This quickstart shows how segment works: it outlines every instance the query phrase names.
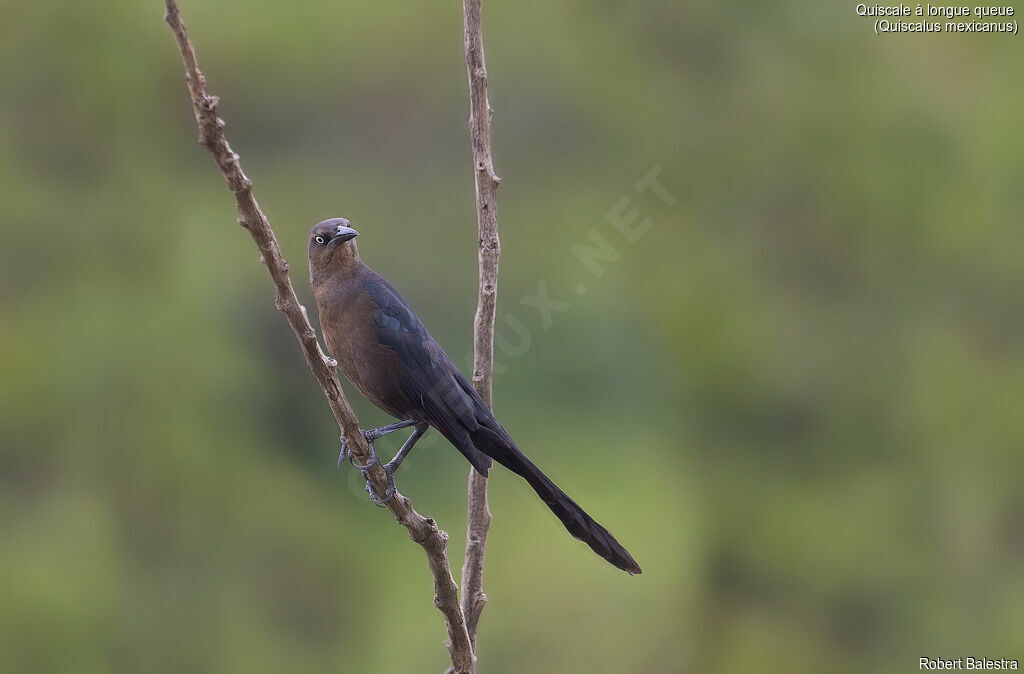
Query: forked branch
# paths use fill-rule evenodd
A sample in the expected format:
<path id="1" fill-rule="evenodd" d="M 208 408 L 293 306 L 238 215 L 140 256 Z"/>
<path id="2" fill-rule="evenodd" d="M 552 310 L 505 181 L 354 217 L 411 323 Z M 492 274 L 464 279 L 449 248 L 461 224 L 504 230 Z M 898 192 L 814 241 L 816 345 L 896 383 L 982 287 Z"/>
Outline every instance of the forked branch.
<path id="1" fill-rule="evenodd" d="M 199 132 L 199 142 L 209 150 L 235 197 L 240 224 L 247 229 L 259 249 L 275 286 L 275 305 L 285 315 L 301 347 L 306 360 L 321 388 L 355 459 L 365 465 L 370 459 L 369 448 L 359 430 L 358 421 L 342 390 L 335 372 L 336 363 L 325 355 L 307 318 L 305 308 L 299 303 L 288 275 L 288 267 L 267 219 L 253 196 L 252 184 L 241 169 L 238 155 L 231 150 L 224 133 L 224 123 L 217 115 L 218 98 L 207 93 L 205 79 L 197 64 L 194 50 L 174 0 L 165 0 L 166 10 L 165 19 L 173 32 L 183 59 L 187 83 Z M 444 616 L 448 634 L 448 647 L 453 671 L 468 674 L 474 671 L 473 652 L 447 555 L 447 534 L 439 528 L 433 519 L 423 517 L 414 510 L 408 498 L 398 492 L 386 505 L 399 523 L 406 528 L 411 538 L 424 549 L 434 581 L 435 593 L 434 603 Z M 379 463 L 367 469 L 368 480 L 377 494 L 385 494 L 388 487 L 387 477 Z"/>

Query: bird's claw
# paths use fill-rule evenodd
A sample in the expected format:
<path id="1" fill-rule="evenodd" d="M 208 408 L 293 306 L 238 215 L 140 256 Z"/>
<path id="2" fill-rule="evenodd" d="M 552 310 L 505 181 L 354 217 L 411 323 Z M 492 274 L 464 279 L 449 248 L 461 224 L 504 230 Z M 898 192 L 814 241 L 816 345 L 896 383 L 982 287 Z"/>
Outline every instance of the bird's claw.
<path id="1" fill-rule="evenodd" d="M 344 436 L 340 436 L 341 449 L 338 457 L 337 466 L 338 470 L 341 469 L 344 462 L 348 457 L 348 453 L 347 442 Z"/>
<path id="2" fill-rule="evenodd" d="M 388 463 L 383 468 L 388 478 L 388 486 L 384 497 L 380 498 L 373 490 L 367 477 L 367 470 L 379 462 L 374 449 L 374 441 L 379 435 L 366 431 L 361 431 L 370 451 L 369 459 L 364 466 L 356 463 L 352 454 L 348 449 L 347 442 L 342 435 L 340 439 L 342 446 L 338 461 L 338 469 L 342 467 L 343 462 L 347 459 L 353 467 L 359 470 L 366 481 L 365 488 L 373 503 L 379 507 L 383 507 L 397 494 L 393 475 L 395 467 Z"/>
<path id="3" fill-rule="evenodd" d="M 357 464 L 354 459 L 353 455 L 348 449 L 348 445 L 344 436 L 340 436 L 341 448 L 337 464 L 338 469 L 340 470 L 344 461 L 347 459 L 354 468 L 364 471 L 378 462 L 374 449 L 374 440 L 377 438 L 368 431 L 360 431 L 363 435 L 366 441 L 370 451 L 370 458 L 367 464 L 363 465 Z"/>
<path id="4" fill-rule="evenodd" d="M 395 496 L 396 492 L 395 482 L 393 476 L 393 471 L 388 469 L 388 466 L 383 466 L 388 479 L 388 485 L 384 498 L 379 498 L 374 491 L 369 481 L 366 482 L 365 489 L 369 495 L 373 503 L 379 507 L 385 507 L 388 502 Z M 363 478 L 367 477 L 365 469 L 362 472 Z"/>

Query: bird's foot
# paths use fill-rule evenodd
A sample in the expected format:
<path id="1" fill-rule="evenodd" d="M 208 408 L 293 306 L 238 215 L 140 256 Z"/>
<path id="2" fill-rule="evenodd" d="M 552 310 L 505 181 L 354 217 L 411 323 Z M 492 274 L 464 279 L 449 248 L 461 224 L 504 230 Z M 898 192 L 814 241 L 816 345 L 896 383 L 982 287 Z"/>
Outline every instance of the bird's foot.
<path id="1" fill-rule="evenodd" d="M 376 461 L 376 457 L 373 453 L 373 444 L 375 440 L 388 434 L 415 424 L 414 420 L 410 419 L 381 427 L 364 431 L 360 431 L 371 450 L 371 460 L 365 467 L 361 467 L 355 464 L 347 447 L 347 442 L 343 436 L 340 437 L 341 445 L 341 449 L 337 463 L 338 469 L 341 469 L 342 464 L 347 457 L 354 467 L 361 469 L 367 468 Z"/>
<path id="2" fill-rule="evenodd" d="M 374 504 L 380 507 L 385 507 L 387 503 L 396 495 L 396 487 L 393 475 L 394 471 L 391 467 L 389 463 L 382 467 L 387 476 L 388 484 L 385 494 L 383 498 L 378 497 L 371 486 L 368 479 L 366 483 L 365 488 Z M 366 472 L 364 469 L 362 472 L 363 477 L 366 478 Z"/>
<path id="3" fill-rule="evenodd" d="M 339 470 L 346 457 L 353 467 L 359 470 L 366 481 L 365 488 L 374 504 L 380 507 L 385 507 L 386 503 L 394 497 L 396 490 L 393 474 L 397 467 L 393 461 L 383 466 L 388 479 L 388 486 L 384 496 L 379 498 L 371 486 L 367 476 L 367 470 L 379 462 L 374 449 L 374 441 L 391 430 L 380 433 L 381 429 L 374 429 L 367 431 L 360 431 L 367 443 L 370 452 L 369 459 L 364 466 L 356 463 L 351 452 L 347 449 L 347 442 L 343 435 L 340 439 L 342 447 L 338 461 Z"/>
<path id="4" fill-rule="evenodd" d="M 344 436 L 340 436 L 341 449 L 337 464 L 338 469 L 340 470 L 344 461 L 347 459 L 354 468 L 361 470 L 365 470 L 378 461 L 374 449 L 374 441 L 382 435 L 379 431 L 381 429 L 372 429 L 367 431 L 360 431 L 370 450 L 370 459 L 366 465 L 360 465 L 355 462 L 353 455 L 348 449 L 348 444 Z"/>
<path id="5" fill-rule="evenodd" d="M 349 454 L 346 440 L 344 436 L 340 436 L 341 449 L 338 457 L 337 466 L 338 470 L 340 470 L 346 458 L 349 458 Z"/>

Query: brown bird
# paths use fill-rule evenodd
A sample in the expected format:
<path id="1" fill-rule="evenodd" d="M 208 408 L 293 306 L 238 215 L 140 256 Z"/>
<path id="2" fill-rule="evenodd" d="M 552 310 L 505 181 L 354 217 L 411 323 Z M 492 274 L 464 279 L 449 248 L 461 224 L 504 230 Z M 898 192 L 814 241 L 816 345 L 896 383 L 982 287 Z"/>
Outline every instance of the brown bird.
<path id="1" fill-rule="evenodd" d="M 618 541 L 560 489 L 520 451 L 468 381 L 429 333 L 396 290 L 360 259 L 354 238 L 359 235 L 344 217 L 318 222 L 309 233 L 308 252 L 310 275 L 326 345 L 347 380 L 369 400 L 400 422 L 363 432 L 372 451 L 374 439 L 411 425 L 415 429 L 391 462 L 384 466 L 391 482 L 386 496 L 379 499 L 367 485 L 372 499 L 380 506 L 394 495 L 393 474 L 419 438 L 433 426 L 460 451 L 478 472 L 486 476 L 493 460 L 524 478 L 574 537 L 587 543 L 599 556 L 631 574 L 641 574 L 641 568 Z M 343 438 L 339 467 L 347 454 Z"/>

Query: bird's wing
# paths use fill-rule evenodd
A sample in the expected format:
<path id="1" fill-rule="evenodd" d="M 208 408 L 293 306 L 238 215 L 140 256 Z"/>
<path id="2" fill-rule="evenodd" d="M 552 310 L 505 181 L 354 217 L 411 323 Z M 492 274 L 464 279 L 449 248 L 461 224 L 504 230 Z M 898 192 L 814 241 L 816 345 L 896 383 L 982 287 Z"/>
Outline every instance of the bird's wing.
<path id="1" fill-rule="evenodd" d="M 376 305 L 373 314 L 379 344 L 397 353 L 399 364 L 397 372 L 391 373 L 396 379 L 407 401 L 461 450 L 465 452 L 464 443 L 456 441 L 479 429 L 480 423 L 490 415 L 479 396 L 451 360 L 426 330 L 420 321 L 393 287 L 382 278 L 378 277 L 367 281 L 364 288 Z"/>

